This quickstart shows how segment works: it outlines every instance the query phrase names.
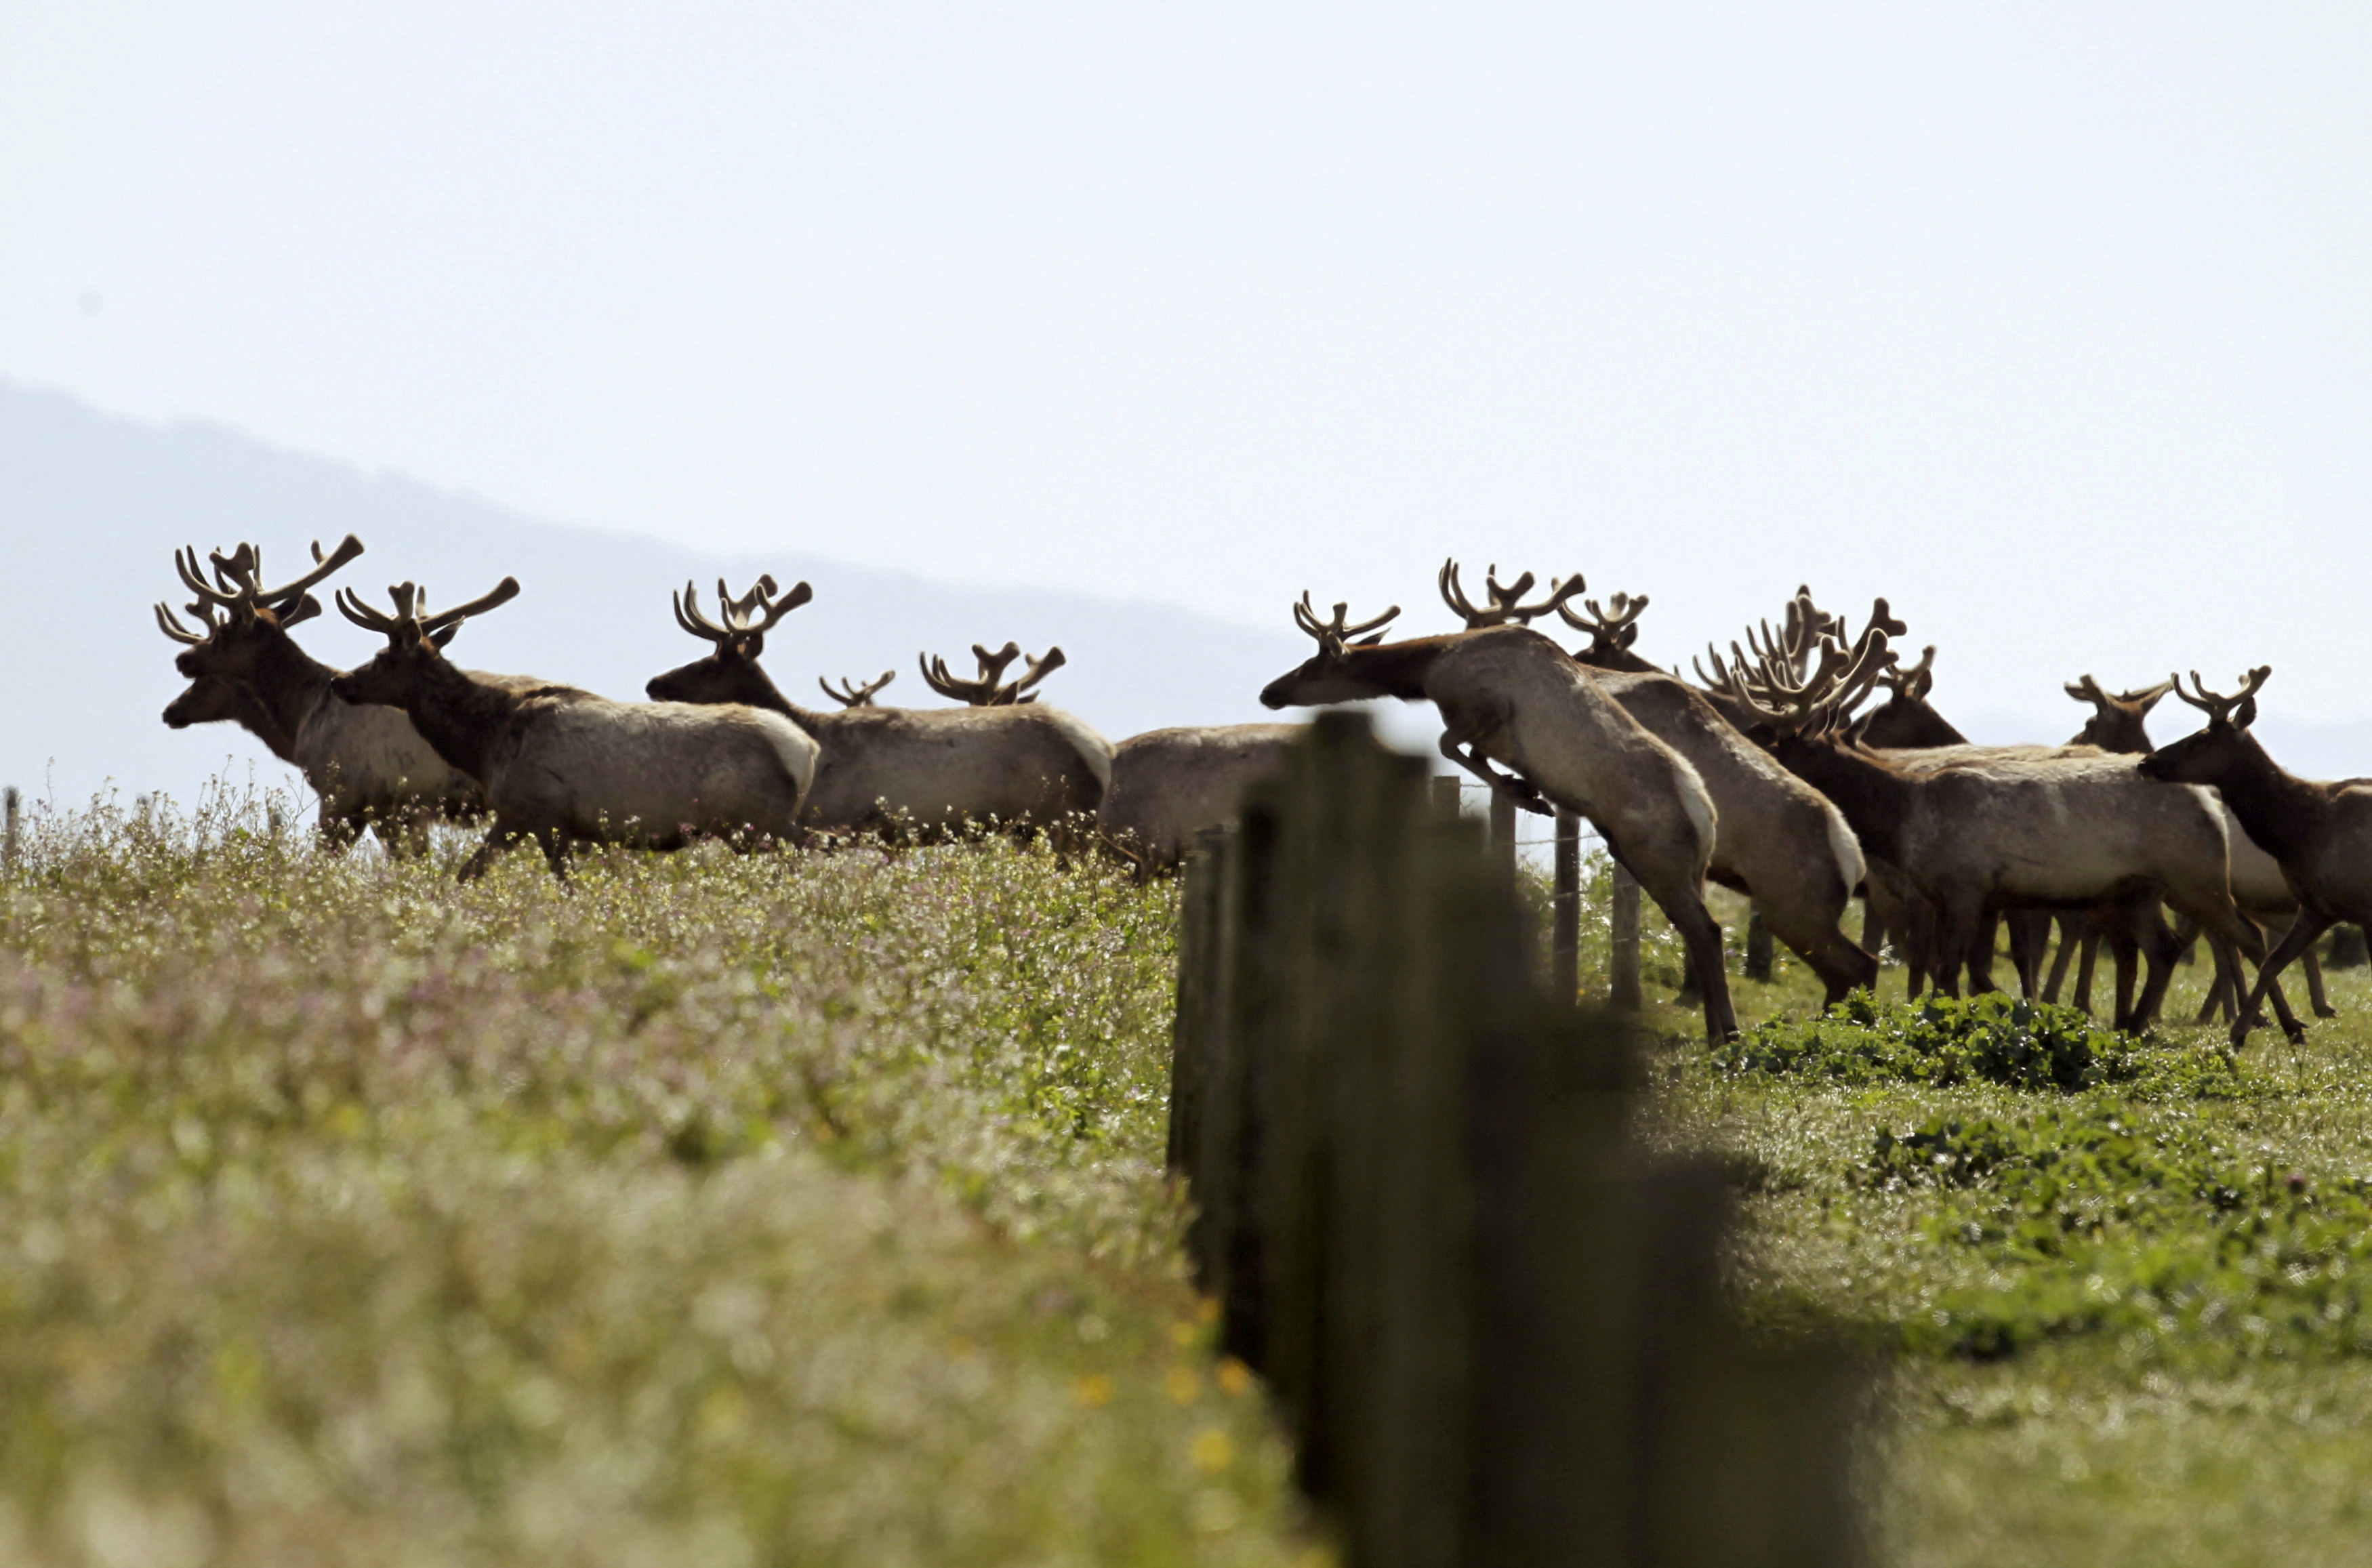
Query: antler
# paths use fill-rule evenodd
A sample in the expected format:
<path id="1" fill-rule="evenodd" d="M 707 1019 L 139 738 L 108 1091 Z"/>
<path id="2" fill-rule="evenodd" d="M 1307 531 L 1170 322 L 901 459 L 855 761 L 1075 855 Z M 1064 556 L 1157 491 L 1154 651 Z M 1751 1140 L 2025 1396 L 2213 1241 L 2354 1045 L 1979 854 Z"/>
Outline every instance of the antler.
<path id="1" fill-rule="evenodd" d="M 339 609 L 347 620 L 365 629 L 394 638 L 407 633 L 424 639 L 459 625 L 465 619 L 505 604 L 521 591 L 516 577 L 506 576 L 493 589 L 478 598 L 429 616 L 422 612 L 422 593 L 417 585 L 410 582 L 390 587 L 389 591 L 396 611 L 392 617 L 374 610 L 350 590 L 341 589 L 335 598 Z"/>
<path id="2" fill-rule="evenodd" d="M 2113 705 L 2112 698 L 2099 686 L 2094 676 L 2087 672 L 2080 677 L 2077 681 L 2065 683 L 2063 688 L 2072 699 L 2090 704 L 2102 713 L 2109 711 Z"/>
<path id="3" fill-rule="evenodd" d="M 1893 695 L 1910 702 L 1924 698 L 1933 684 L 1933 663 L 1937 648 L 1930 644 L 1923 648 L 1921 659 L 1913 666 L 1903 668 L 1900 666 L 1882 675 L 1881 679 Z"/>
<path id="4" fill-rule="evenodd" d="M 1066 664 L 1066 656 L 1059 646 L 1052 646 L 1041 657 L 1025 658 L 1026 673 L 1021 679 L 1000 690 L 992 701 L 998 704 L 1029 703 L 1037 701 L 1037 695 L 1029 691 L 1044 679 Z"/>
<path id="5" fill-rule="evenodd" d="M 1568 598 L 1583 591 L 1586 586 L 1579 573 L 1551 587 L 1548 598 L 1529 607 L 1518 602 L 1535 583 L 1535 575 L 1528 570 L 1511 584 L 1502 585 L 1496 579 L 1494 563 L 1486 570 L 1486 594 L 1490 601 L 1489 609 L 1476 609 L 1463 593 L 1455 559 L 1446 559 L 1437 577 L 1437 586 L 1447 606 L 1462 619 L 1470 631 L 1515 622 L 1528 624 L 1530 621 L 1552 610 L 1561 610 Z"/>
<path id="6" fill-rule="evenodd" d="M 778 586 L 770 574 L 762 574 L 749 591 L 738 598 L 732 598 L 723 577 L 717 580 L 715 590 L 723 624 L 709 621 L 699 609 L 696 589 L 689 579 L 681 595 L 671 595 L 675 616 L 681 630 L 721 645 L 742 637 L 762 637 L 790 612 L 813 599 L 811 586 L 801 580 L 777 600 Z M 763 620 L 753 619 L 762 612 Z"/>
<path id="7" fill-rule="evenodd" d="M 1380 615 L 1355 625 L 1347 623 L 1348 605 L 1343 602 L 1335 603 L 1331 622 L 1320 622 L 1311 606 L 1308 590 L 1305 592 L 1294 609 L 1296 625 L 1320 642 L 1326 653 L 1339 653 L 1352 639 L 1380 631 L 1401 613 L 1400 606 L 1392 606 Z"/>
<path id="8" fill-rule="evenodd" d="M 1761 718 L 1781 730 L 1803 730 L 1820 721 L 1852 713 L 1893 662 L 1883 617 L 1874 617 L 1850 652 L 1830 633 L 1820 635 L 1817 668 L 1799 678 L 1780 656 L 1763 657 L 1751 675 L 1747 674 L 1745 655 L 1732 645 L 1739 673 L 1733 694 Z M 1773 706 L 1769 700 L 1775 697 L 1781 705 Z"/>
<path id="9" fill-rule="evenodd" d="M 972 647 L 979 671 L 977 678 L 969 681 L 951 676 L 942 656 L 926 655 L 919 664 L 924 679 L 933 691 L 944 696 L 976 706 L 996 705 L 1004 669 L 1022 656 L 1018 644 L 1010 641 L 994 653 L 978 644 Z"/>
<path id="10" fill-rule="evenodd" d="M 2197 695 L 2184 690 L 2178 675 L 2171 682 L 2176 695 L 2188 703 L 2208 714 L 2210 726 L 2227 724 L 2236 728 L 2246 728 L 2256 716 L 2254 696 L 2271 673 L 2271 666 L 2264 666 L 2247 672 L 2241 691 L 2229 697 L 2221 696 L 2206 688 L 2195 669 L 2190 677 Z"/>
<path id="11" fill-rule="evenodd" d="M 1567 624 L 1592 634 L 1594 649 L 1605 651 L 1626 649 L 1637 639 L 1635 622 L 1649 602 L 1649 597 L 1617 592 L 1610 598 L 1613 612 L 1610 615 L 1595 598 L 1584 600 L 1587 615 L 1576 614 L 1568 603 L 1557 603 L 1556 611 Z"/>
<path id="12" fill-rule="evenodd" d="M 843 677 L 841 688 L 836 689 L 825 679 L 819 677 L 819 685 L 827 695 L 844 708 L 874 707 L 872 698 L 895 679 L 895 668 L 883 672 L 879 678 L 864 686 L 857 686 L 851 678 Z"/>
<path id="13" fill-rule="evenodd" d="M 208 627 L 205 633 L 193 633 L 182 624 L 165 603 L 157 602 L 154 607 L 157 626 L 168 637 L 179 643 L 193 645 L 205 644 L 219 624 L 214 617 L 212 606 L 203 602 L 187 607 Z"/>

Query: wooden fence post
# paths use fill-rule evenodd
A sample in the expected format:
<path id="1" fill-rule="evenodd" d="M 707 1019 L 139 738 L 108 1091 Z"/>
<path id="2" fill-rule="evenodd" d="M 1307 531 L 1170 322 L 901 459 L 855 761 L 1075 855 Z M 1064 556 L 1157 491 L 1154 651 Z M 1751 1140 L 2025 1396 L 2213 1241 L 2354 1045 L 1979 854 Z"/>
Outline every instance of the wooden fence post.
<path id="1" fill-rule="evenodd" d="M 1490 793 L 1490 846 L 1493 857 L 1511 883 L 1517 870 L 1517 827 L 1518 813 L 1514 798 L 1505 790 L 1494 788 Z"/>
<path id="2" fill-rule="evenodd" d="M 1438 816 L 1453 820 L 1460 816 L 1462 782 L 1457 775 L 1436 774 L 1430 779 L 1430 800 L 1433 810 Z"/>
<path id="3" fill-rule="evenodd" d="M 1760 982 L 1769 983 L 1773 975 L 1774 957 L 1773 937 L 1759 913 L 1750 915 L 1747 933 L 1743 969 L 1744 979 Z"/>
<path id="4" fill-rule="evenodd" d="M 17 786 L 7 786 L 5 791 L 5 838 L 0 838 L 0 869 L 13 870 L 17 864 L 19 851 L 20 796 Z"/>
<path id="5" fill-rule="evenodd" d="M 1555 819 L 1552 985 L 1557 1003 L 1567 1005 L 1577 1000 L 1579 988 L 1579 935 L 1581 903 L 1579 819 L 1569 811 L 1559 808 Z"/>
<path id="6" fill-rule="evenodd" d="M 1638 1012 L 1644 1005 L 1639 954 L 1641 907 L 1641 889 L 1635 878 L 1618 862 L 1613 869 L 1610 935 L 1610 1004 L 1617 1009 Z"/>

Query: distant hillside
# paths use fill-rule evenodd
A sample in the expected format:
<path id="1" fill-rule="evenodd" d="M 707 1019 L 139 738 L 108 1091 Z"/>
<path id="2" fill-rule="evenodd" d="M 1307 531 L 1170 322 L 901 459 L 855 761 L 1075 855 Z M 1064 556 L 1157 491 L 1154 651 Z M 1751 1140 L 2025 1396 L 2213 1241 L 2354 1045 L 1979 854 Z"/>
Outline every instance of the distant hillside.
<path id="1" fill-rule="evenodd" d="M 1081 714 L 1115 740 L 1151 726 L 1263 719 L 1256 696 L 1264 682 L 1308 654 L 1280 610 L 1277 632 L 1243 627 L 1166 605 L 1103 600 L 1070 593 L 980 589 L 849 566 L 801 552 L 727 560 L 645 539 L 538 521 L 467 496 L 282 451 L 210 426 L 153 427 L 103 415 L 58 394 L 0 385 L 0 525 L 14 600 L 0 622 L 0 667 L 10 674 L 0 707 L 0 781 L 74 803 L 111 780 L 125 792 L 165 790 L 185 796 L 228 757 L 276 767 L 262 747 L 227 725 L 174 734 L 157 716 L 181 687 L 149 605 L 181 598 L 169 560 L 173 548 L 257 541 L 273 577 L 301 570 L 308 540 L 357 533 L 369 552 L 339 579 L 377 597 L 386 583 L 415 578 L 441 603 L 471 597 L 510 573 L 525 586 L 520 598 L 464 630 L 454 654 L 471 667 L 548 675 L 621 698 L 640 698 L 644 680 L 703 651 L 672 622 L 668 590 L 692 577 L 707 594 L 721 573 L 739 590 L 761 571 L 813 583 L 817 597 L 770 636 L 767 667 L 792 700 L 823 704 L 816 677 L 900 672 L 884 701 L 941 706 L 914 671 L 919 650 L 939 651 L 968 674 L 973 641 L 1064 646 L 1072 662 L 1046 684 L 1046 701 Z M 376 642 L 331 612 L 297 633 L 315 656 L 338 665 L 366 658 Z"/>

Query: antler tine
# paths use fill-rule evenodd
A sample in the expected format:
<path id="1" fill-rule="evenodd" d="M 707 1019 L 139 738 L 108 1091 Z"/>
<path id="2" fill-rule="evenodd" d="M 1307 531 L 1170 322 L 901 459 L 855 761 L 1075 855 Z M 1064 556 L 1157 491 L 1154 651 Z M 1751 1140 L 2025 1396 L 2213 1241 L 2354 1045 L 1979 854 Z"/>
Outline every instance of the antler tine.
<path id="1" fill-rule="evenodd" d="M 365 552 L 365 547 L 355 535 L 348 533 L 330 554 L 322 554 L 318 540 L 310 542 L 315 565 L 310 572 L 280 587 L 269 590 L 261 588 L 261 553 L 250 546 L 240 547 L 249 563 L 250 582 L 255 586 L 257 601 L 279 612 L 285 606 L 291 605 L 307 591 Z"/>
<path id="2" fill-rule="evenodd" d="M 465 604 L 444 610 L 422 621 L 423 634 L 431 634 L 458 625 L 468 618 L 494 609 L 516 598 L 522 589 L 515 577 L 507 575 L 489 592 Z"/>
<path id="3" fill-rule="evenodd" d="M 680 627 L 689 633 L 721 645 L 732 637 L 732 633 L 708 620 L 699 608 L 696 586 L 689 579 L 680 594 L 671 591 L 671 604 Z"/>
<path id="4" fill-rule="evenodd" d="M 1883 678 L 1889 690 L 1900 695 L 1909 693 L 1921 679 L 1931 674 L 1936 648 L 1933 644 L 1923 647 L 1921 659 L 1911 667 L 1902 667 L 1899 663 Z"/>
<path id="5" fill-rule="evenodd" d="M 2072 699 L 2088 703 L 2102 711 L 2111 706 L 2111 699 L 2099 685 L 2094 676 L 2087 672 L 2074 682 L 2065 683 L 2063 688 Z"/>
<path id="6" fill-rule="evenodd" d="M 2128 704 L 2149 705 L 2160 701 L 2176 684 L 2170 679 L 2148 688 L 2133 689 L 2118 695 L 2117 701 Z"/>
<path id="7" fill-rule="evenodd" d="M 1522 573 L 1512 585 L 1503 586 L 1495 578 L 1495 562 L 1486 568 L 1486 593 L 1492 601 L 1494 610 L 1503 617 L 1513 618 L 1517 614 L 1517 606 L 1525 593 L 1529 592 L 1535 583 L 1535 575 L 1529 570 Z"/>
<path id="8" fill-rule="evenodd" d="M 261 552 L 251 542 L 242 541 L 228 556 L 219 550 L 210 551 L 208 560 L 217 582 L 239 596 L 255 594 L 260 586 Z"/>
<path id="9" fill-rule="evenodd" d="M 208 584 L 199 571 L 197 553 L 193 547 L 184 547 L 175 552 L 174 560 L 177 572 L 186 587 L 203 603 L 229 608 L 240 602 L 237 593 L 227 593 Z"/>
<path id="10" fill-rule="evenodd" d="M 333 598 L 342 614 L 352 622 L 368 631 L 383 634 L 395 631 L 399 624 L 398 618 L 390 616 L 370 607 L 350 589 L 339 589 Z"/>
<path id="11" fill-rule="evenodd" d="M 1712 660 L 1713 673 L 1709 679 L 1703 667 L 1692 655 L 1692 663 L 1701 683 L 1710 690 L 1735 696 L 1738 684 L 1738 677 L 1729 667 L 1725 664 L 1718 652 L 1709 642 L 1706 648 L 1706 656 Z"/>
<path id="12" fill-rule="evenodd" d="M 1066 664 L 1066 656 L 1058 645 L 1051 647 L 1042 657 L 1026 658 L 1026 673 L 1022 679 L 1001 690 L 998 694 L 1000 702 L 1029 703 L 1036 701 L 1036 694 L 1028 694 L 1032 687 Z"/>
<path id="13" fill-rule="evenodd" d="M 1489 622 L 1489 612 L 1477 610 L 1464 593 L 1459 580 L 1459 568 L 1454 558 L 1446 558 L 1437 576 L 1437 585 L 1446 605 L 1471 629 Z M 1337 606 L 1337 621 L 1347 612 L 1347 605 Z M 1303 603 L 1307 607 L 1308 596 L 1305 594 Z"/>
<path id="14" fill-rule="evenodd" d="M 178 620 L 165 603 L 157 602 L 154 607 L 157 625 L 164 634 L 176 642 L 190 645 L 202 645 L 209 640 L 209 635 L 192 633 Z"/>
<path id="15" fill-rule="evenodd" d="M 1004 669 L 1021 656 L 1021 650 L 1017 642 L 1009 641 L 1001 648 L 992 652 L 981 645 L 973 645 L 972 649 L 978 668 L 978 683 L 993 696 L 1002 681 Z"/>
<path id="16" fill-rule="evenodd" d="M 819 685 L 826 694 L 845 708 L 873 706 L 872 697 L 895 679 L 896 670 L 886 670 L 875 680 L 860 687 L 850 678 L 843 676 L 841 688 L 836 689 L 824 678 L 819 677 Z"/>
<path id="17" fill-rule="evenodd" d="M 748 593 L 737 599 L 730 597 L 722 577 L 715 586 L 726 625 L 734 635 L 763 635 L 790 612 L 812 599 L 812 587 L 802 580 L 777 602 L 774 597 L 780 590 L 770 574 L 762 575 Z M 752 613 L 763 610 L 764 620 L 752 622 Z"/>
<path id="18" fill-rule="evenodd" d="M 1401 612 L 1401 606 L 1393 605 L 1377 616 L 1355 624 L 1343 624 L 1348 606 L 1337 604 L 1333 630 L 1345 641 L 1379 630 L 1389 625 Z"/>
<path id="19" fill-rule="evenodd" d="M 2231 724 L 2233 712 L 2245 706 L 2250 710 L 2250 718 L 2243 718 L 2235 727 L 2245 727 L 2253 716 L 2253 702 L 2255 695 L 2271 673 L 2271 666 L 2262 666 L 2245 672 L 2242 688 L 2230 697 L 2223 696 L 2207 689 L 2195 669 L 2192 673 L 2192 681 L 2198 693 L 2196 698 L 2182 691 L 2178 680 L 2176 684 L 2177 694 L 2192 704 L 2209 713 L 2211 724 L 2221 723 Z"/>
<path id="20" fill-rule="evenodd" d="M 1309 592 L 1307 589 L 1293 608 L 1296 625 L 1307 633 L 1323 641 L 1328 633 L 1326 624 L 1319 621 L 1310 603 Z"/>
<path id="21" fill-rule="evenodd" d="M 936 692 L 952 700 L 974 705 L 985 705 L 994 690 L 988 683 L 977 680 L 966 680 L 954 677 L 948 669 L 943 656 L 918 656 L 918 665 L 925 683 Z"/>
<path id="22" fill-rule="evenodd" d="M 1840 715 L 1850 714 L 1895 660 L 1887 635 L 1878 625 L 1867 627 L 1846 668 L 1835 679 L 1835 682 L 1820 704 L 1824 712 Z"/>

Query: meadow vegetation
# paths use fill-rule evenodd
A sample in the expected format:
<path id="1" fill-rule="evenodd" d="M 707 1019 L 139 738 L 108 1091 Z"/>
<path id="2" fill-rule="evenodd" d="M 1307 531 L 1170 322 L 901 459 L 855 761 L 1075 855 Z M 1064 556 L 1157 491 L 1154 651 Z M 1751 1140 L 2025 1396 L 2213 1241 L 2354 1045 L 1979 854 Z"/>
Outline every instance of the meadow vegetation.
<path id="1" fill-rule="evenodd" d="M 530 853 L 457 888 L 457 842 L 426 862 L 326 856 L 254 798 L 215 795 L 186 816 L 165 807 L 35 815 L 0 896 L 0 1562 L 193 1568 L 202 1563 L 1285 1563 L 1307 1558 L 1272 1427 L 1242 1369 L 1212 1359 L 1209 1325 L 1178 1263 L 1179 1210 L 1161 1176 L 1175 892 L 998 841 L 924 850 L 594 856 L 564 890 Z"/>
<path id="2" fill-rule="evenodd" d="M 1212 1328 L 1179 1262 L 1180 1203 L 1162 1178 L 1176 889 L 998 841 L 926 849 L 593 855 L 564 890 L 530 853 L 457 888 L 458 841 L 423 863 L 323 854 L 253 796 L 215 794 L 198 807 L 37 812 L 0 896 L 0 1562 L 44 1564 L 1315 1563 L 1328 1560 L 1297 1511 L 1260 1391 L 1209 1351 Z M 1692 1009 L 1672 1005 L 1680 949 L 1651 910 L 1644 951 L 1657 1038 L 1643 1137 L 1721 1154 L 1742 1213 L 1731 1274 L 1751 1317 L 1773 1333 L 1843 1326 L 1889 1366 L 1863 1469 L 1883 1561 L 1896 1564 L 2372 1562 L 2372 974 L 2332 974 L 2341 1016 L 2296 1051 L 2269 1030 L 2237 1056 L 2210 1030 L 2170 1025 L 2140 1040 L 2005 998 L 1904 1006 L 1899 974 L 1823 1018 L 1818 981 L 1784 952 L 1771 984 L 1736 983 L 1745 1037 L 1708 1051 Z M 1583 974 L 1604 975 L 1606 865 L 1596 862 Z M 2181 970 L 2167 1016 L 2188 1019 L 2208 975 Z"/>

